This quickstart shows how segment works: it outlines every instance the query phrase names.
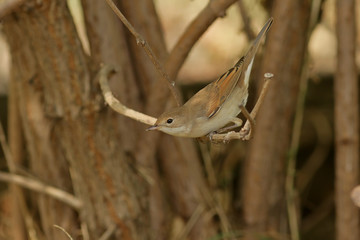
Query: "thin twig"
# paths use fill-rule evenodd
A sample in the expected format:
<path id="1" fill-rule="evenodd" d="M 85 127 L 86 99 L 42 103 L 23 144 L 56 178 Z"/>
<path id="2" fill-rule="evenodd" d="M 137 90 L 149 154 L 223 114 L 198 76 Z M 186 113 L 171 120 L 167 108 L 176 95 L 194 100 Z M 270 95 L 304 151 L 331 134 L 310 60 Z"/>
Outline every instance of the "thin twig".
<path id="1" fill-rule="evenodd" d="M 296 178 L 296 182 L 297 190 L 300 195 L 305 191 L 318 171 L 326 160 L 331 148 L 331 146 L 333 143 L 332 128 L 328 119 L 325 114 L 317 111 L 307 111 L 305 115 L 310 116 L 310 120 L 312 124 L 316 134 L 317 142 L 314 149 L 311 154 L 303 165 L 300 170 L 297 171 Z"/>
<path id="2" fill-rule="evenodd" d="M 291 239 L 297 240 L 300 239 L 298 219 L 297 209 L 296 202 L 297 192 L 294 185 L 295 181 L 296 163 L 296 157 L 300 139 L 303 120 L 305 100 L 307 89 L 308 82 L 308 78 L 307 69 L 305 69 L 306 64 L 305 64 L 300 82 L 300 86 L 298 99 L 297 103 L 296 110 L 292 135 L 290 146 L 290 151 L 287 168 L 286 181 L 286 194 L 287 208 L 288 214 Z"/>
<path id="3" fill-rule="evenodd" d="M 175 238 L 178 240 L 187 239 L 187 237 L 191 230 L 199 219 L 201 215 L 205 210 L 205 206 L 201 204 L 199 204 L 186 224 L 184 228 L 180 233 L 178 237 Z"/>
<path id="4" fill-rule="evenodd" d="M 223 208 L 221 204 L 220 206 L 218 199 L 216 199 L 216 195 L 214 196 L 207 191 L 205 190 L 201 191 L 201 192 L 208 205 L 209 207 L 210 205 L 211 210 L 214 210 L 219 218 L 222 230 L 222 233 L 228 236 L 227 240 L 228 239 L 233 240 L 234 236 L 232 228 L 229 220 L 226 214 L 224 209 Z"/>
<path id="5" fill-rule="evenodd" d="M 253 117 L 251 115 L 243 105 L 240 105 L 241 112 L 245 117 L 247 120 L 245 126 L 241 129 L 240 133 L 245 135 L 243 140 L 248 140 L 252 138 L 253 134 L 253 130 L 255 127 L 255 121 Z M 251 114 L 254 115 L 256 116 L 256 114 Z"/>
<path id="6" fill-rule="evenodd" d="M 0 144 L 3 150 L 8 167 L 10 171 L 11 172 L 15 172 L 16 169 L 15 164 L 12 159 L 12 157 L 11 152 L 6 140 L 5 134 L 2 123 L 0 121 Z"/>
<path id="7" fill-rule="evenodd" d="M 114 224 L 113 224 L 109 226 L 106 230 L 101 236 L 99 239 L 100 240 L 108 240 L 113 234 L 117 228 L 118 227 Z"/>
<path id="8" fill-rule="evenodd" d="M 169 76 L 165 69 L 158 59 L 153 51 L 147 42 L 135 29 L 113 2 L 112 0 L 105 0 L 114 12 L 127 28 L 136 39 L 137 44 L 141 46 L 142 47 L 160 75 L 166 82 L 178 106 L 182 105 L 181 104 L 181 99 L 175 87 L 175 81 L 170 80 Z"/>
<path id="9" fill-rule="evenodd" d="M 83 220 L 81 223 L 81 232 L 83 239 L 84 240 L 90 240 L 90 236 L 89 231 L 87 225 Z"/>
<path id="10" fill-rule="evenodd" d="M 74 240 L 73 239 L 71 236 L 65 229 L 58 225 L 53 225 L 55 228 L 60 229 L 63 233 L 64 231 L 64 233 L 70 240 Z"/>
<path id="11" fill-rule="evenodd" d="M 25 199 L 22 192 L 17 187 L 16 189 L 14 185 L 13 188 L 13 192 L 18 204 L 20 211 L 19 215 L 20 214 L 19 218 L 24 220 L 25 225 L 25 229 L 28 234 L 30 238 L 34 235 L 36 235 L 36 228 L 35 226 L 36 224 L 26 205 Z M 10 173 L 14 173 L 18 170 L 15 163 L 14 159 L 9 146 L 6 140 L 4 129 L 2 124 L 0 120 L 0 145 L 3 150 L 7 164 Z M 12 92 L 15 88 L 11 88 Z M 11 86 L 14 87 L 14 85 Z M 14 94 L 14 92 L 11 93 Z"/>
<path id="12" fill-rule="evenodd" d="M 250 18 L 247 13 L 247 9 L 245 7 L 243 3 L 243 0 L 238 0 L 238 4 L 241 17 L 243 22 L 244 28 L 244 30 L 249 41 L 250 40 L 255 39 L 256 36 L 253 30 L 251 29 Z"/>
<path id="13" fill-rule="evenodd" d="M 262 88 L 262 90 L 258 99 L 251 113 L 251 116 L 254 120 L 263 102 L 265 97 L 268 90 L 269 85 L 270 81 L 274 76 L 272 73 L 265 73 L 264 76 L 264 80 L 265 80 L 264 84 Z"/>
<path id="14" fill-rule="evenodd" d="M 82 207 L 82 203 L 79 199 L 72 195 L 64 191 L 54 187 L 45 184 L 39 181 L 29 178 L 15 174 L 11 174 L 3 172 L 0 172 L 0 181 L 3 181 L 17 184 L 18 185 L 37 192 L 40 193 L 45 194 L 54 198 L 78 210 Z"/>
<path id="15" fill-rule="evenodd" d="M 214 168 L 212 164 L 211 157 L 208 150 L 207 151 L 206 146 L 208 145 L 202 144 L 199 145 L 201 155 L 203 160 L 207 178 L 208 180 L 208 182 L 211 188 L 215 188 L 217 183 L 216 176 Z"/>
<path id="16" fill-rule="evenodd" d="M 110 74 L 114 73 L 114 69 L 112 67 L 105 65 L 103 65 L 100 70 L 97 77 L 99 81 L 102 92 L 102 93 L 107 104 L 115 111 L 125 116 L 148 125 L 154 125 L 156 121 L 156 118 L 147 115 L 137 111 L 131 109 L 122 104 L 119 100 L 114 97 L 110 89 L 108 82 L 108 78 Z"/>

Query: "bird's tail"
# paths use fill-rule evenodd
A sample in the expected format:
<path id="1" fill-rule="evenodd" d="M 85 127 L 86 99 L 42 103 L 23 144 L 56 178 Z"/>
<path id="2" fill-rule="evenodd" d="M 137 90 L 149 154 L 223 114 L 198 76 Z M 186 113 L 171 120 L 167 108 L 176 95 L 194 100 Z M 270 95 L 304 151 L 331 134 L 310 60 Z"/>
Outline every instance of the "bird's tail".
<path id="1" fill-rule="evenodd" d="M 244 66 L 248 66 L 253 60 L 260 44 L 261 43 L 263 38 L 265 37 L 273 22 L 273 18 L 270 18 L 265 24 L 259 33 L 251 46 L 245 56 L 240 59 L 235 65 L 236 66 L 242 65 L 241 64 L 243 60 L 249 64 L 244 64 Z"/>

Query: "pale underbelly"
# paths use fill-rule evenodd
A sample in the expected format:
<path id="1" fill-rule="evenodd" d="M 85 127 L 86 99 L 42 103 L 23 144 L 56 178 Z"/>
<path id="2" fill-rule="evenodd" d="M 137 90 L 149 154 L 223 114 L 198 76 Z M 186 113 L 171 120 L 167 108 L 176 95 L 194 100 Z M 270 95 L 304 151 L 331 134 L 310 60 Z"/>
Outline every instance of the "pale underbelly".
<path id="1" fill-rule="evenodd" d="M 240 105 L 246 105 L 247 100 L 248 96 L 247 90 L 239 89 L 237 87 L 229 97 L 218 112 L 214 116 L 210 118 L 202 119 L 198 119 L 195 124 L 194 122 L 192 134 L 188 137 L 199 137 L 204 136 L 211 132 L 218 130 L 226 125 L 239 115 L 240 111 L 241 113 Z"/>

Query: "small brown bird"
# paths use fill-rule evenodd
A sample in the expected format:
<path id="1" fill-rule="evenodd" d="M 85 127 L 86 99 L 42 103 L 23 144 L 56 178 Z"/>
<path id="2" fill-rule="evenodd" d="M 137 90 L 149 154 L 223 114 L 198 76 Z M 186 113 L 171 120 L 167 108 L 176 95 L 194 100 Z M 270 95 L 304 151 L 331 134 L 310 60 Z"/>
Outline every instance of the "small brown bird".
<path id="1" fill-rule="evenodd" d="M 167 111 L 160 115 L 155 124 L 146 130 L 158 130 L 174 136 L 195 138 L 204 136 L 217 130 L 232 122 L 237 126 L 240 126 L 242 121 L 236 116 L 241 112 L 240 105 L 245 106 L 247 102 L 249 81 L 251 71 L 257 50 L 262 40 L 272 25 L 273 20 L 271 17 L 266 23 L 254 41 L 247 53 L 230 69 L 213 82 L 210 83 L 198 92 L 183 105 Z"/>

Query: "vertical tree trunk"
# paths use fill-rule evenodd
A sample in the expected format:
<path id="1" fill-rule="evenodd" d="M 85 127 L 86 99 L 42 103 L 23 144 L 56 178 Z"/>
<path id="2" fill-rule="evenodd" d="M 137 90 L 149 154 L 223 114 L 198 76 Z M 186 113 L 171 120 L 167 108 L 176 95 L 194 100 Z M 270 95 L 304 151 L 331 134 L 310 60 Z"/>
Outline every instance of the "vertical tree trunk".
<path id="1" fill-rule="evenodd" d="M 258 116 L 255 134 L 246 160 L 244 172 L 244 182 L 242 192 L 244 204 L 244 220 L 248 227 L 254 231 L 269 232 L 286 234 L 287 228 L 284 187 L 285 175 L 285 168 L 292 124 L 292 117 L 295 108 L 300 78 L 307 42 L 306 34 L 308 29 L 308 23 L 310 12 L 310 0 L 303 1 L 299 0 L 276 0 L 273 5 L 272 15 L 274 19 L 274 24 L 268 35 L 266 49 L 263 61 L 262 73 L 269 72 L 274 74 L 273 82 Z"/>
<path id="2" fill-rule="evenodd" d="M 337 48 L 337 70 L 334 87 L 335 95 L 335 130 L 336 152 L 336 240 L 356 240 L 360 239 L 359 224 L 359 210 L 353 204 L 350 197 L 351 190 L 359 183 L 359 108 L 358 85 L 357 70 L 355 61 L 356 39 L 355 0 L 338 0 L 336 6 L 338 47 Z"/>
<path id="3" fill-rule="evenodd" d="M 87 57 L 83 51 L 65 0 L 44 2 L 40 5 L 35 1 L 27 1 L 26 7 L 20 9 L 4 21 L 4 27 L 11 48 L 13 65 L 13 79 L 18 85 L 20 109 L 29 153 L 31 169 L 40 178 L 47 183 L 68 191 L 74 191 L 77 197 L 85 204 L 80 211 L 80 219 L 86 226 L 92 239 L 98 239 L 105 230 L 114 225 L 117 227 L 116 235 L 124 239 L 151 239 L 148 218 L 147 188 L 144 179 L 127 163 L 123 146 L 118 144 L 121 133 L 118 126 L 118 116 L 102 105 L 97 99 L 101 99 L 98 93 L 98 85 L 94 82 L 95 77 L 90 74 L 98 69 L 89 68 Z M 54 224 L 60 225 L 74 237 L 79 230 L 74 211 L 60 202 L 44 196 L 37 196 L 34 206 L 40 210 L 41 227 L 47 239 L 63 239 L 65 234 L 53 228 Z"/>
<path id="4" fill-rule="evenodd" d="M 21 166 L 24 162 L 25 157 L 24 144 L 24 136 L 22 131 L 20 111 L 19 108 L 19 98 L 16 83 L 12 81 L 9 88 L 9 110 L 8 119 L 9 125 L 8 129 L 9 143 L 10 150 L 12 154 L 12 162 L 17 166 Z M 25 204 L 24 193 L 22 189 L 18 186 L 12 185 L 11 189 L 13 198 L 12 205 L 12 219 L 11 223 L 12 227 L 12 237 L 15 239 L 23 240 L 27 239 L 26 229 L 23 218 Z M 16 171 L 15 166 L 9 166 L 10 171 Z"/>

